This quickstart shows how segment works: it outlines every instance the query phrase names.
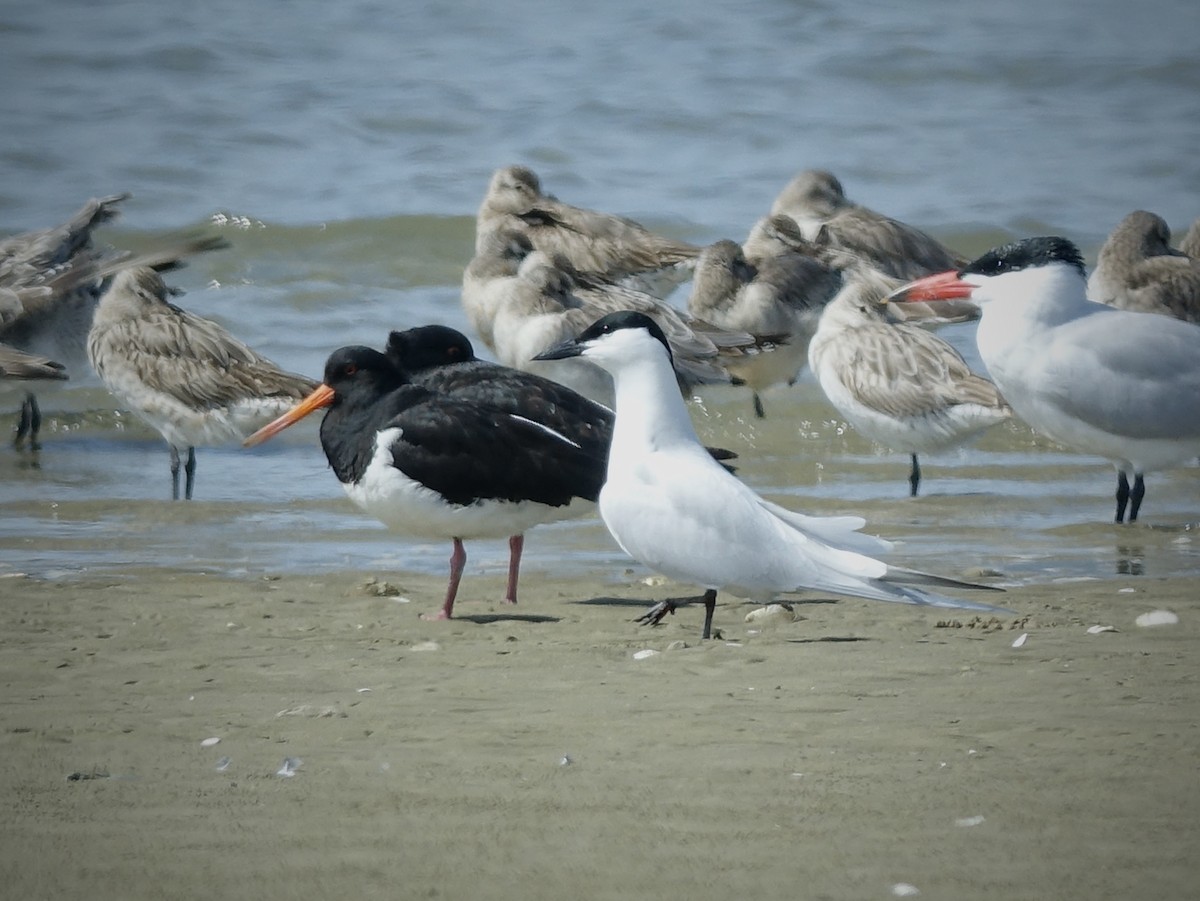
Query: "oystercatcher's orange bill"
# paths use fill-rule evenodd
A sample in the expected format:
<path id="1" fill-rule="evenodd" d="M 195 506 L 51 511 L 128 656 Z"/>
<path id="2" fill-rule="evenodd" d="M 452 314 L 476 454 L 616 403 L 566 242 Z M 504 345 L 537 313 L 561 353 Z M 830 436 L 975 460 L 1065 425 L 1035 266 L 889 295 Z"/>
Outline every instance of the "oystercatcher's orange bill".
<path id="1" fill-rule="evenodd" d="M 317 410 L 330 406 L 334 398 L 334 390 L 325 384 L 321 384 L 306 397 L 289 410 L 242 441 L 243 447 L 251 447 L 259 445 Z"/>

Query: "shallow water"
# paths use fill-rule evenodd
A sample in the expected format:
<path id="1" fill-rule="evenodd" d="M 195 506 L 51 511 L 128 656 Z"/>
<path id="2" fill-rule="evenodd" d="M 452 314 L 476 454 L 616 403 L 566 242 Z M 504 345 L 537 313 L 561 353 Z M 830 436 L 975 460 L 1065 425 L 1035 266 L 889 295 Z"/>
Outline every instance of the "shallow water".
<path id="1" fill-rule="evenodd" d="M 7 125 L 0 137 L 0 230 L 17 231 L 58 223 L 90 196 L 133 190 L 122 221 L 103 235 L 118 247 L 143 247 L 183 229 L 206 228 L 226 234 L 234 245 L 172 276 L 189 308 L 216 319 L 286 367 L 318 376 L 329 350 L 347 343 L 381 344 L 387 330 L 436 321 L 465 328 L 457 288 L 473 242 L 473 215 L 492 168 L 528 162 L 564 200 L 624 213 L 694 241 L 742 236 L 796 170 L 820 164 L 839 173 L 851 197 L 927 228 L 969 254 L 1025 233 L 1064 232 L 1092 256 L 1107 231 L 1133 207 L 1153 209 L 1181 231 L 1199 211 L 1200 66 L 1187 23 L 1200 24 L 1194 3 L 1089 4 L 1087 13 L 1022 0 L 988 11 L 947 3 L 837 5 L 819 2 L 607 4 L 566 13 L 544 4 L 464 4 L 414 11 L 356 0 L 341 4 L 296 3 L 286 19 L 240 3 L 11 5 L 0 13 L 0 111 Z M 1192 523 L 1200 519 L 1200 484 L 1195 467 L 1150 476 L 1142 527 L 1121 529 L 1110 525 L 1114 477 L 1104 462 L 1062 452 L 1017 426 L 993 429 L 972 448 L 925 460 L 924 497 L 906 498 L 907 459 L 872 446 L 838 422 L 811 381 L 767 394 L 768 419 L 756 423 L 739 391 L 711 391 L 694 410 L 705 440 L 738 450 L 742 476 L 761 491 L 807 512 L 862 512 L 873 531 L 902 540 L 897 558 L 944 572 L 994 568 L 1014 580 L 1200 573 Z M 253 451 L 200 449 L 196 502 L 170 504 L 166 451 L 157 437 L 114 407 L 85 366 L 75 366 L 69 385 L 39 392 L 47 420 L 38 457 L 0 448 L 0 568 L 46 575 L 145 564 L 250 573 L 358 568 L 380 576 L 400 567 L 442 572 L 449 548 L 398 540 L 352 510 L 325 464 L 310 424 Z M 536 530 L 528 543 L 527 564 L 551 570 L 600 567 L 620 576 L 629 564 L 594 518 Z M 507 549 L 501 541 L 469 546 L 470 567 L 501 569 Z M 944 333 L 973 360 L 971 326 Z"/>

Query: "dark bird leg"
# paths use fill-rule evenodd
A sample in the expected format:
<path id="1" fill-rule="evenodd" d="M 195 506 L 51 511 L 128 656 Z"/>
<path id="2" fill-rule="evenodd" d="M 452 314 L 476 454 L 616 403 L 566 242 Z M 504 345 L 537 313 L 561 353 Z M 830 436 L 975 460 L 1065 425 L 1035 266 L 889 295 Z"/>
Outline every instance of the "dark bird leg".
<path id="1" fill-rule="evenodd" d="M 765 418 L 765 411 L 759 394 L 755 391 L 752 395 L 753 399 L 753 405 L 755 416 L 760 419 Z"/>
<path id="2" fill-rule="evenodd" d="M 517 604 L 517 586 L 524 539 L 522 534 L 510 536 L 509 541 L 510 554 L 506 594 L 504 599 L 505 603 Z"/>
<path id="3" fill-rule="evenodd" d="M 1135 480 L 1129 495 L 1130 506 L 1128 522 L 1132 523 L 1136 521 L 1145 492 L 1143 473 L 1136 473 Z"/>
<path id="4" fill-rule="evenodd" d="M 170 445 L 170 468 L 172 480 L 172 500 L 179 500 L 179 478 L 180 462 L 178 449 L 174 445 Z"/>
<path id="5" fill-rule="evenodd" d="M 185 466 L 186 483 L 185 484 L 185 499 L 190 500 L 192 499 L 195 478 L 196 464 L 195 451 L 194 447 L 189 446 L 187 460 Z"/>
<path id="6" fill-rule="evenodd" d="M 712 624 L 717 593 L 716 589 L 707 589 L 703 596 L 673 599 L 666 599 L 655 604 L 634 622 L 651 625 L 657 625 L 667 614 L 674 615 L 678 606 L 684 605 L 697 601 L 702 601 L 705 606 L 705 620 L 701 639 L 711 639 Z"/>
<path id="7" fill-rule="evenodd" d="M 1115 523 L 1121 524 L 1124 520 L 1126 508 L 1130 495 L 1130 487 L 1126 474 L 1122 471 L 1118 471 L 1118 483 L 1116 493 L 1116 508 Z"/>
<path id="8" fill-rule="evenodd" d="M 712 622 L 715 611 L 715 605 L 717 593 L 716 589 L 708 589 L 703 596 L 703 600 L 705 607 L 705 616 L 702 634 L 702 640 L 706 640 L 711 638 L 712 628 Z"/>
<path id="9" fill-rule="evenodd" d="M 910 497 L 917 497 L 921 476 L 921 472 L 917 454 L 913 453 L 911 457 L 912 466 L 909 478 L 910 490 Z"/>
<path id="10" fill-rule="evenodd" d="M 29 435 L 29 449 L 34 450 L 39 448 L 37 437 L 40 429 L 41 421 L 40 409 L 35 396 L 32 392 L 27 392 L 20 408 L 18 421 L 13 442 L 14 446 L 20 447 L 26 435 Z"/>
<path id="11" fill-rule="evenodd" d="M 467 557 L 462 541 L 456 537 L 453 541 L 453 548 L 450 560 L 450 570 L 449 581 L 446 596 L 441 610 L 434 614 L 422 614 L 421 618 L 427 620 L 442 620 L 451 618 L 457 592 Z"/>

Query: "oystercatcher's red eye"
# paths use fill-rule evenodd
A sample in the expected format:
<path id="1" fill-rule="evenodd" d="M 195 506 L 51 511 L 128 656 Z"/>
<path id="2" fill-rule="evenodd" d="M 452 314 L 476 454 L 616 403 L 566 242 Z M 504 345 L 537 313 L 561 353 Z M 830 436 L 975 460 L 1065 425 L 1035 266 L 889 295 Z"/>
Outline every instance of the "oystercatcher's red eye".
<path id="1" fill-rule="evenodd" d="M 348 363 L 344 365 L 343 371 L 345 375 L 350 376 L 354 375 L 358 370 L 358 366 L 354 363 Z"/>
<path id="2" fill-rule="evenodd" d="M 455 358 L 461 355 L 461 349 L 457 347 L 448 347 L 448 356 L 451 358 Z"/>

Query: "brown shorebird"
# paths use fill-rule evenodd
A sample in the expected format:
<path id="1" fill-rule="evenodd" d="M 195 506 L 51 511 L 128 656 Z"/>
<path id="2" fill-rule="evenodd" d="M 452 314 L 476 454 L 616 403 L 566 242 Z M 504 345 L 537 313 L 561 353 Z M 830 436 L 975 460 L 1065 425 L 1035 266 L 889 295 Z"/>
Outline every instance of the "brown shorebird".
<path id="1" fill-rule="evenodd" d="M 743 246 L 732 240 L 720 240 L 704 249 L 697 264 L 688 301 L 688 311 L 697 318 L 731 330 L 740 330 L 753 334 L 780 336 L 780 340 L 771 352 L 746 355 L 728 367 L 752 389 L 755 414 L 761 418 L 764 414 L 760 393 L 772 384 L 792 384 L 806 363 L 808 343 L 816 329 L 822 307 L 838 292 L 843 274 L 800 249 L 804 240 L 791 220 L 780 215 L 758 223 L 747 240 L 755 260 L 748 259 Z"/>
<path id="2" fill-rule="evenodd" d="M 907 280 L 965 265 L 966 259 L 923 231 L 847 199 L 842 184 L 832 173 L 826 170 L 813 169 L 800 172 L 782 190 L 771 207 L 771 214 L 783 213 L 794 219 L 808 240 L 845 252 L 895 278 Z"/>
<path id="3" fill-rule="evenodd" d="M 1135 210 L 1122 219 L 1102 246 L 1087 285 L 1088 297 L 1092 300 L 1131 311 L 1163 314 L 1200 324 L 1200 260 L 1170 246 L 1170 228 L 1160 216 L 1144 210 Z"/>
<path id="4" fill-rule="evenodd" d="M 993 383 L 971 371 L 962 356 L 950 344 L 923 328 L 897 321 L 890 312 L 886 296 L 901 284 L 866 268 L 847 275 L 847 284 L 824 309 L 809 349 L 809 363 L 827 399 L 852 426 L 869 439 L 911 456 L 910 495 L 917 496 L 921 475 L 918 455 L 960 446 L 993 425 L 1010 418 L 1013 413 Z"/>
<path id="5" fill-rule="evenodd" d="M 123 194 L 88 201 L 73 217 L 56 227 L 14 235 L 0 242 L 0 340 L 15 348 L 61 361 L 71 372 L 86 368 L 86 338 L 104 279 L 123 266 L 147 265 L 163 271 L 177 268 L 188 255 L 227 246 L 221 237 L 191 237 L 171 240 L 166 247 L 140 254 L 95 247 L 94 230 L 118 216 L 118 205 L 131 195 Z M 27 391 L 17 428 L 16 443 L 20 443 L 27 434 L 35 444 L 41 416 L 35 395 Z"/>
<path id="6" fill-rule="evenodd" d="M 674 365 L 681 390 L 687 393 L 697 384 L 728 384 L 736 380 L 727 365 L 745 354 L 759 351 L 763 341 L 748 333 L 722 329 L 684 314 L 666 302 L 638 290 L 577 271 L 562 257 L 553 258 L 541 251 L 534 251 L 522 261 L 515 275 L 500 278 L 492 288 L 495 303 L 492 324 L 495 351 L 501 363 L 554 379 L 605 405 L 612 403 L 611 379 L 605 372 L 589 363 L 577 359 L 544 364 L 533 360 L 538 353 L 584 330 L 597 319 L 615 310 L 639 310 L 658 322 L 670 341 L 674 357 Z"/>
<path id="7" fill-rule="evenodd" d="M 172 497 L 179 498 L 180 451 L 187 450 L 185 498 L 192 499 L 195 473 L 195 447 L 239 441 L 306 395 L 317 383 L 311 379 L 285 371 L 232 336 L 218 324 L 185 311 L 167 300 L 168 288 L 154 268 L 142 266 L 120 270 L 99 301 L 86 345 L 91 363 L 111 394 L 163 436 L 171 451 Z"/>
<path id="8" fill-rule="evenodd" d="M 544 193 L 537 175 L 525 166 L 509 166 L 495 171 L 477 214 L 476 227 L 476 250 L 480 252 L 491 233 L 504 227 L 526 234 L 535 249 L 566 259 L 577 272 L 601 277 L 609 281 L 623 280 L 637 289 L 661 298 L 687 279 L 700 247 L 656 234 L 633 220 L 615 215 L 573 206 Z"/>

